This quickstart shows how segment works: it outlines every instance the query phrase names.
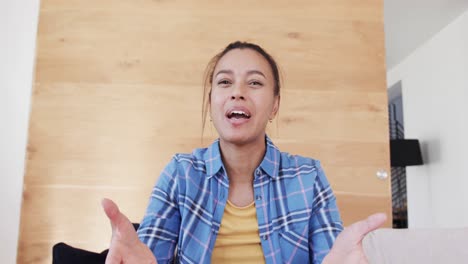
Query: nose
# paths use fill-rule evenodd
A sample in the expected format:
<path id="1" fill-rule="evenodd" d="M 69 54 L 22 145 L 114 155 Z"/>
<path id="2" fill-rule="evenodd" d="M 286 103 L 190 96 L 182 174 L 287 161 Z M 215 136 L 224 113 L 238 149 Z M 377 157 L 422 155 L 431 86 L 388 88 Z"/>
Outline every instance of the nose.
<path id="1" fill-rule="evenodd" d="M 231 100 L 245 100 L 244 93 L 245 93 L 244 88 L 242 84 L 237 84 L 239 85 L 235 85 L 233 89 L 232 88 Z"/>

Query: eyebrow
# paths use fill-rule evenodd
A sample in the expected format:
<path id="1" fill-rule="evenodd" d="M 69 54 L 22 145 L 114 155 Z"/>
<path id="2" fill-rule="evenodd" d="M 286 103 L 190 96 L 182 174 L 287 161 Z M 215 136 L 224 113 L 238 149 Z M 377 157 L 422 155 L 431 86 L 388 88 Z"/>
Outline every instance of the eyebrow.
<path id="1" fill-rule="evenodd" d="M 258 74 L 264 77 L 265 79 L 266 77 L 261 71 L 255 70 L 249 70 L 247 73 L 247 75 L 256 74 Z M 219 70 L 221 71 L 217 72 L 215 76 L 216 76 L 223 73 L 228 74 L 233 74 L 233 71 L 231 70 Z"/>
<path id="2" fill-rule="evenodd" d="M 251 70 L 247 72 L 248 75 L 253 74 L 257 74 L 262 75 L 265 79 L 266 77 L 261 71 L 255 70 Z"/>

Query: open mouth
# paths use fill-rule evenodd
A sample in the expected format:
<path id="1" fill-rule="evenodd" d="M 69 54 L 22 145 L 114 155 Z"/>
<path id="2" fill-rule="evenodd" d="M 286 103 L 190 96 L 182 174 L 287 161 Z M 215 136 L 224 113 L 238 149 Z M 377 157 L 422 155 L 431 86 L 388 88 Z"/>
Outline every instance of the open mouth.
<path id="1" fill-rule="evenodd" d="M 227 118 L 230 119 L 250 119 L 251 116 L 250 113 L 247 112 L 242 110 L 233 110 L 229 112 L 228 111 Z"/>

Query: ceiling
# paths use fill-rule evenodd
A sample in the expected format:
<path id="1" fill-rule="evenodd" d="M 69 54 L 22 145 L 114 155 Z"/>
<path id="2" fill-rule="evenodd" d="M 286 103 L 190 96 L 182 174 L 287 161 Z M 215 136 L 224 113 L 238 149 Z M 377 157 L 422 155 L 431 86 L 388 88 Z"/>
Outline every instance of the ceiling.
<path id="1" fill-rule="evenodd" d="M 465 11 L 468 10 L 468 0 L 384 0 L 384 20 L 387 70 L 389 70 L 398 64 L 415 50 Z"/>

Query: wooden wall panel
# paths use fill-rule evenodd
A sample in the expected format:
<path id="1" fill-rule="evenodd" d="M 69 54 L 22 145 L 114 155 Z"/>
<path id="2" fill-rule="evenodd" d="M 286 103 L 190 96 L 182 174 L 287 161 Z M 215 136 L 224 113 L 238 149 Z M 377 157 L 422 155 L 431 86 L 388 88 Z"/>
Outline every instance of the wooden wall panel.
<path id="1" fill-rule="evenodd" d="M 320 159 L 337 196 L 344 221 L 348 224 L 377 211 L 391 212 L 390 184 L 375 177 L 376 170 L 389 169 L 387 103 L 385 82 L 383 16 L 382 1 L 369 0 L 219 1 L 160 1 L 150 0 L 120 1 L 42 0 L 41 4 L 35 78 L 29 134 L 27 165 L 24 186 L 18 263 L 51 263 L 51 246 L 61 241 L 96 252 L 107 248 L 110 237 L 110 226 L 100 207 L 100 198 L 112 197 L 133 222 L 139 222 L 143 215 L 151 189 L 163 167 L 175 152 L 190 152 L 193 148 L 208 145 L 216 136 L 214 129 L 207 124 L 203 144 L 201 136 L 202 75 L 208 60 L 230 42 L 238 39 L 256 42 L 272 53 L 281 66 L 284 82 L 279 118 L 268 127 L 268 133 L 282 150 Z"/>

